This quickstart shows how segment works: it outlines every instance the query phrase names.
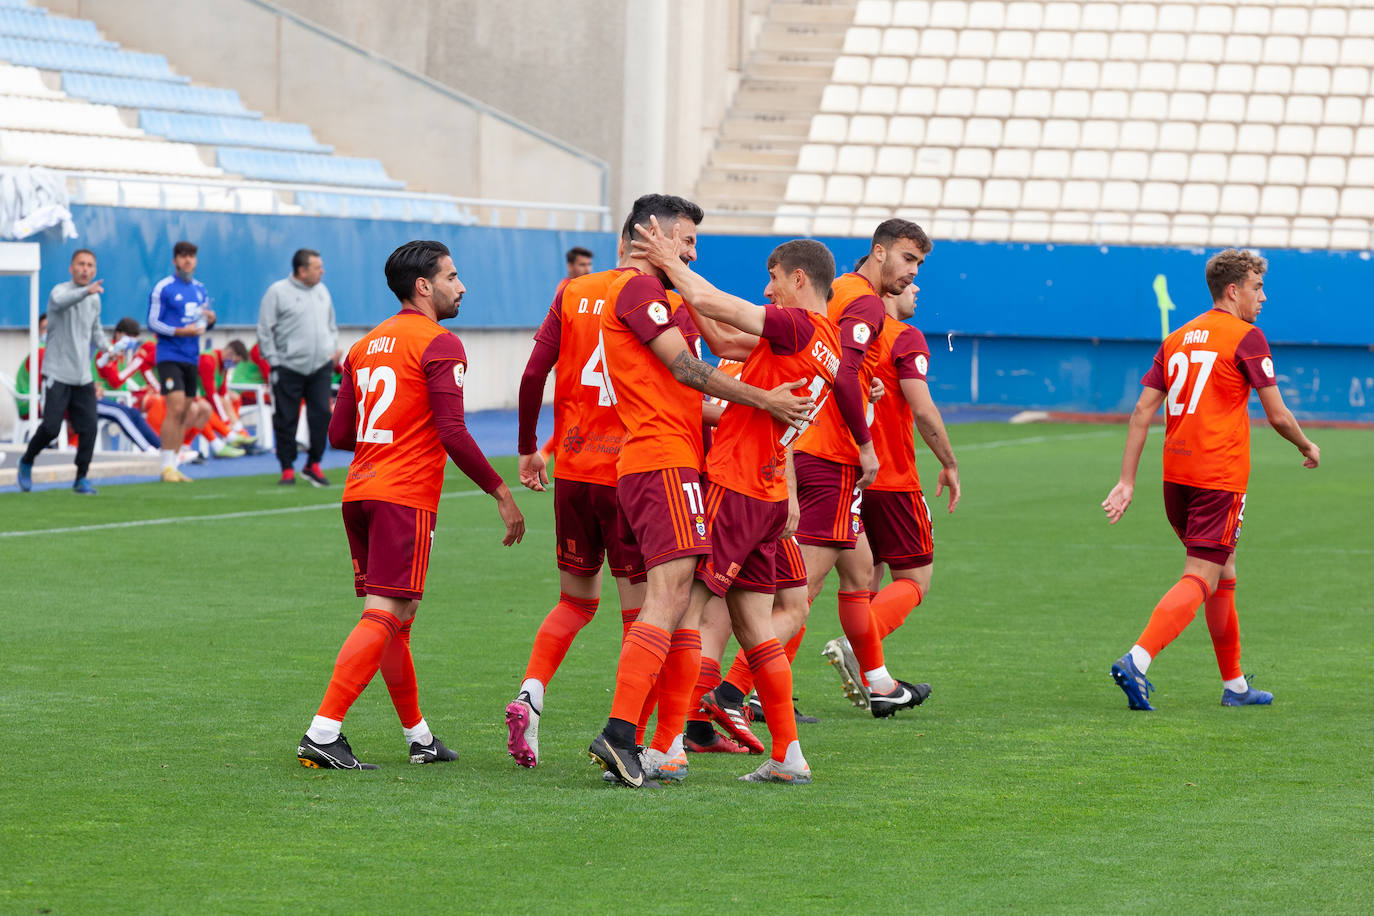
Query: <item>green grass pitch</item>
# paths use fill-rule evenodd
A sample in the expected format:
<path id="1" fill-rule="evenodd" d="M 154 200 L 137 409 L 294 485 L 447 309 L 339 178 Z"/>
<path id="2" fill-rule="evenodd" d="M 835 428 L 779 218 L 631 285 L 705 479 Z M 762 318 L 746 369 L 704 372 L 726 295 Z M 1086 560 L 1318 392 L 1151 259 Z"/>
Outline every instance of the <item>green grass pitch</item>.
<path id="1" fill-rule="evenodd" d="M 1197 620 L 1152 666 L 1157 713 L 1132 713 L 1107 673 L 1182 569 L 1182 552 L 1162 516 L 1157 431 L 1147 447 L 1135 506 L 1111 529 L 1098 505 L 1116 479 L 1125 427 L 971 425 L 953 427 L 966 497 L 953 518 L 935 500 L 937 554 L 933 593 L 885 646 L 894 674 L 934 684 L 926 706 L 883 722 L 849 706 L 818 650 L 837 631 L 833 583 L 817 602 L 795 670 L 800 706 L 823 720 L 800 731 L 817 782 L 806 788 L 738 784 L 759 758 L 693 757 L 687 785 L 647 793 L 604 786 L 584 750 L 608 713 L 619 634 L 618 602 L 609 581 L 598 617 L 582 634 L 548 693 L 538 769 L 519 770 L 506 754 L 503 710 L 521 677 L 532 634 L 557 594 L 550 494 L 519 494 L 531 528 L 524 544 L 503 550 L 495 505 L 451 473 L 414 640 L 423 711 L 436 732 L 462 755 L 454 766 L 411 767 L 381 682 L 364 692 L 345 726 L 355 748 L 383 769 L 367 774 L 308 771 L 294 761 L 294 745 L 315 710 L 339 644 L 358 617 L 335 490 L 280 489 L 265 477 L 103 488 L 93 500 L 58 491 L 0 496 L 0 565 L 5 597 L 0 685 L 0 910 L 6 913 L 336 911 L 606 912 L 1001 911 L 1369 912 L 1374 909 L 1373 621 L 1369 596 L 1374 555 L 1374 437 L 1367 431 L 1313 430 L 1325 460 L 1315 472 L 1269 430 L 1258 427 L 1238 572 L 1245 668 L 1277 696 L 1273 708 L 1225 709 L 1204 622 Z M 134 527 L 11 533 L 195 516 L 211 518 Z"/>

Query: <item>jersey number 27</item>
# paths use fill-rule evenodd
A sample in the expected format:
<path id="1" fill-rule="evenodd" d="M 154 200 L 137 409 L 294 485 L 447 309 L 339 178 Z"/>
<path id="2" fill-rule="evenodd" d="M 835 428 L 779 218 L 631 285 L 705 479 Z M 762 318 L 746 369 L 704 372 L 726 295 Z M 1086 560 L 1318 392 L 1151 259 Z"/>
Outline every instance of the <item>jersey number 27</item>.
<path id="1" fill-rule="evenodd" d="M 1192 384 L 1186 407 L 1186 413 L 1190 415 L 1195 412 L 1202 393 L 1208 381 L 1218 354 L 1216 351 L 1194 350 L 1189 353 L 1177 352 L 1170 357 L 1167 368 L 1170 385 L 1167 395 L 1167 407 L 1170 416 L 1178 416 L 1185 413 L 1185 407 L 1182 398 L 1190 376 L 1190 362 L 1200 367 L 1196 377 Z"/>

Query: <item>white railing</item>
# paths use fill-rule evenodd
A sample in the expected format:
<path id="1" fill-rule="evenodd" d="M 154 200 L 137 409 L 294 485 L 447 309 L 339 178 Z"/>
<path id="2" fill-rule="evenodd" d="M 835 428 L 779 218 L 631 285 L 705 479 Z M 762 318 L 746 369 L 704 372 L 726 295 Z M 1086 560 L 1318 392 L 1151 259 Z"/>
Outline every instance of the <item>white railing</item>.
<path id="1" fill-rule="evenodd" d="M 295 203 L 295 195 L 314 193 L 373 199 L 373 218 L 382 218 L 381 199 L 396 200 L 426 205 L 425 210 L 431 212 L 434 204 L 452 204 L 454 215 L 436 220 L 461 225 L 513 226 L 519 228 L 563 228 L 584 231 L 610 231 L 610 208 L 601 205 L 488 199 L 349 186 L 283 183 L 226 179 L 133 175 L 128 173 L 63 171 L 72 203 L 301 215 L 333 215 L 316 213 Z M 426 212 L 425 221 L 432 221 Z"/>
<path id="2" fill-rule="evenodd" d="M 1348 218 L 1299 220 L 1278 217 L 1189 219 L 1189 215 L 1160 222 L 1159 214 L 1114 212 L 1084 216 L 1047 212 L 1044 216 L 972 215 L 949 214 L 929 209 L 904 208 L 885 211 L 873 207 L 804 209 L 791 204 L 787 210 L 710 210 L 703 229 L 712 233 L 853 237 L 868 237 L 880 221 L 896 216 L 916 221 L 936 239 L 1041 243 L 1191 247 L 1214 247 L 1220 244 L 1251 247 L 1357 250 L 1374 250 L 1374 221 Z"/>

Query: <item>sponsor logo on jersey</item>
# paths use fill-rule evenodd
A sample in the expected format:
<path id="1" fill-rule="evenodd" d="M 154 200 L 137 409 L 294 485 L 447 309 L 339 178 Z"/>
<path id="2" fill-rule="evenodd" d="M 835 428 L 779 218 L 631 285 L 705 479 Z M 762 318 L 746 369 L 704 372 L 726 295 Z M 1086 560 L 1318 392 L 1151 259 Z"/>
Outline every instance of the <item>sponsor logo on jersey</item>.
<path id="1" fill-rule="evenodd" d="M 453 372 L 455 383 L 458 388 L 462 389 L 464 384 L 465 364 L 461 362 L 457 362 L 454 367 Z"/>
<path id="2" fill-rule="evenodd" d="M 855 342 L 861 345 L 867 345 L 871 335 L 871 329 L 866 323 L 860 322 L 855 324 L 853 331 L 853 338 Z"/>
<path id="3" fill-rule="evenodd" d="M 922 375 L 926 375 L 928 371 L 928 358 L 923 354 L 917 354 L 915 361 L 915 365 L 917 369 Z"/>
<path id="4" fill-rule="evenodd" d="M 648 314 L 651 320 L 656 324 L 660 326 L 666 325 L 671 319 L 671 315 L 666 304 L 662 302 L 653 302 L 648 307 Z"/>
<path id="5" fill-rule="evenodd" d="M 1262 359 L 1261 364 L 1262 369 L 1267 377 L 1274 378 L 1274 368 L 1272 359 L 1267 356 Z"/>

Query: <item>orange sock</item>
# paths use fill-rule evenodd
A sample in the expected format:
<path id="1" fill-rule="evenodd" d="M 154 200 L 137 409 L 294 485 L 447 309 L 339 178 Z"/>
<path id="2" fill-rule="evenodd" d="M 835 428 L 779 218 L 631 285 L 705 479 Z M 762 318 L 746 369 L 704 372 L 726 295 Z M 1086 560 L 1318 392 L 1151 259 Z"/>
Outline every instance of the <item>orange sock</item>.
<path id="1" fill-rule="evenodd" d="M 1205 616 L 1222 680 L 1232 680 L 1243 676 L 1240 660 L 1240 639 L 1237 612 L 1235 606 L 1236 579 L 1220 579 L 1216 592 L 1205 601 Z"/>
<path id="2" fill-rule="evenodd" d="M 400 630 L 400 621 L 389 612 L 374 609 L 364 610 L 360 620 L 344 643 L 337 657 L 329 685 L 317 714 L 341 722 L 350 707 L 377 672 L 387 645 Z"/>
<path id="3" fill-rule="evenodd" d="M 201 434 L 201 429 L 197 427 L 187 430 L 183 438 L 183 445 L 190 446 L 196 437 Z"/>
<path id="4" fill-rule="evenodd" d="M 635 744 L 644 746 L 648 723 L 656 708 L 658 700 L 658 685 L 660 673 L 655 678 L 645 698 L 635 725 Z"/>
<path id="5" fill-rule="evenodd" d="M 884 666 L 884 657 L 880 636 L 873 621 L 867 590 L 855 591 L 839 591 L 838 596 L 838 608 L 840 624 L 863 671 L 870 671 Z"/>
<path id="6" fill-rule="evenodd" d="M 228 425 L 218 417 L 218 415 L 212 412 L 209 419 L 206 424 L 205 429 L 212 433 L 219 438 L 223 438 L 228 435 L 230 431 Z"/>
<path id="7" fill-rule="evenodd" d="M 730 668 L 722 680 L 739 690 L 741 695 L 747 696 L 754 687 L 753 673 L 750 669 L 746 651 L 741 648 L 737 653 Z"/>
<path id="8" fill-rule="evenodd" d="M 920 605 L 924 595 L 915 581 L 904 578 L 896 578 L 888 586 L 883 589 L 871 603 L 871 611 L 880 639 L 884 639 L 903 624 L 910 612 Z"/>
<path id="9" fill-rule="evenodd" d="M 645 701 L 662 667 L 668 653 L 671 639 L 669 632 L 653 625 L 637 621 L 630 628 L 624 639 L 617 669 L 616 684 L 610 716 L 632 726 L 637 722 Z"/>
<path id="10" fill-rule="evenodd" d="M 666 752 L 677 736 L 683 733 L 692 693 L 699 678 L 701 667 L 701 641 L 699 629 L 678 629 L 673 633 L 668 654 L 658 681 L 658 714 L 656 728 L 651 745 L 653 749 Z"/>
<path id="11" fill-rule="evenodd" d="M 637 619 L 641 609 L 640 607 L 626 609 L 622 608 L 622 644 L 629 631 L 631 626 Z"/>
<path id="12" fill-rule="evenodd" d="M 750 668 L 746 652 L 741 648 L 737 653 L 727 675 L 722 679 L 739 690 L 742 695 L 747 696 L 755 686 L 753 674 Z M 784 649 L 789 665 L 795 660 L 798 651 L 805 632 L 804 624 L 797 634 L 789 640 Z"/>
<path id="13" fill-rule="evenodd" d="M 720 663 L 714 659 L 702 657 L 697 681 L 692 692 L 688 708 L 687 721 L 710 722 L 709 716 L 702 712 L 700 706 L 701 700 L 705 693 L 715 688 L 722 681 Z"/>
<path id="14" fill-rule="evenodd" d="M 592 619 L 600 599 L 579 599 L 560 592 L 560 600 L 550 611 L 540 626 L 534 640 L 524 678 L 537 680 L 547 686 L 563 661 L 578 632 Z"/>
<path id="15" fill-rule="evenodd" d="M 793 682 L 791 669 L 782 646 L 776 639 L 769 639 L 747 651 L 750 666 L 754 674 L 759 700 L 763 708 L 772 742 L 772 759 L 779 762 L 784 760 L 789 745 L 798 738 L 792 700 Z"/>
<path id="16" fill-rule="evenodd" d="M 794 636 L 784 645 L 784 649 L 789 665 L 794 662 L 800 648 L 806 629 L 804 623 L 795 636 Z"/>
<path id="17" fill-rule="evenodd" d="M 414 728 L 423 718 L 418 703 L 418 686 L 410 646 L 413 618 L 402 625 L 394 638 L 387 644 L 380 661 L 380 669 L 397 713 L 404 728 Z"/>
<path id="18" fill-rule="evenodd" d="M 1159 601 L 1137 643 L 1153 658 L 1176 638 L 1194 618 L 1199 605 L 1208 600 L 1209 590 L 1205 582 L 1196 575 L 1186 574 Z"/>

